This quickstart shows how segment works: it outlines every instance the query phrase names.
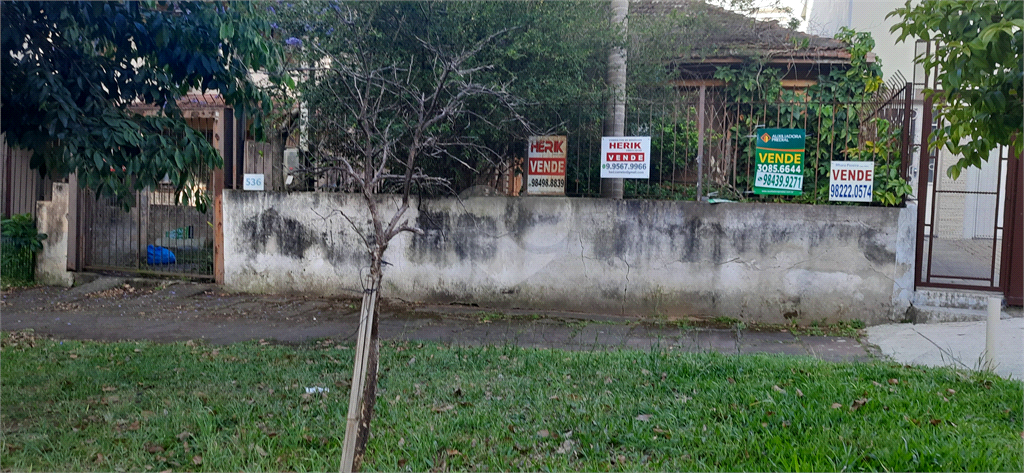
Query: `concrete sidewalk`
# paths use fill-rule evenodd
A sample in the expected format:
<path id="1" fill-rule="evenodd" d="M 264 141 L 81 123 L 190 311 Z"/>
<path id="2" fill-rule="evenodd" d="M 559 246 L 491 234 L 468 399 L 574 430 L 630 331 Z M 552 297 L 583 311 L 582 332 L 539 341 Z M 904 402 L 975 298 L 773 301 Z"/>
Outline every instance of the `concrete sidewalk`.
<path id="1" fill-rule="evenodd" d="M 565 312 L 511 311 L 496 313 L 477 308 L 449 306 L 392 306 L 381 310 L 380 330 L 381 338 L 444 342 L 457 345 L 511 344 L 528 347 L 576 350 L 667 348 L 692 352 L 761 353 L 811 356 L 830 361 L 861 361 L 889 358 L 900 363 L 975 367 L 985 343 L 984 322 L 917 325 L 899 324 L 870 327 L 861 338 L 797 335 L 787 331 L 760 331 L 741 328 L 701 328 L 685 325 L 661 324 L 639 318 L 614 315 Z M 319 338 L 353 341 L 358 325 L 358 300 L 297 295 L 228 294 L 216 285 L 145 279 L 104 278 L 70 289 L 43 287 L 5 292 L 0 300 L 0 330 L 28 330 L 68 339 L 182 341 L 196 338 L 218 345 L 262 338 L 295 344 Z M 996 372 L 1019 380 L 1024 370 L 1020 346 L 1024 333 L 1024 319 L 1005 319 Z"/>
<path id="2" fill-rule="evenodd" d="M 984 353 L 986 348 L 987 321 L 956 322 L 929 324 L 889 324 L 866 328 L 867 342 L 878 347 L 883 355 L 901 363 L 931 366 L 953 366 L 966 369 L 976 370 L 985 367 Z M 995 372 L 1004 377 L 1020 380 L 1024 379 L 1024 318 L 1008 318 L 1005 311 L 999 323 L 995 354 Z"/>

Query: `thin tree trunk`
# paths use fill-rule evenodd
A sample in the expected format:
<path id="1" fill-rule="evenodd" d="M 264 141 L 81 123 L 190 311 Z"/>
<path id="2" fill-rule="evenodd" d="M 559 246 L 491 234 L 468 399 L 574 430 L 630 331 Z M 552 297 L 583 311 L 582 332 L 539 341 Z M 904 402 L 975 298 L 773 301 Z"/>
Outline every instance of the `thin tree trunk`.
<path id="1" fill-rule="evenodd" d="M 625 130 L 625 105 L 627 52 L 625 48 L 615 48 L 610 49 L 608 64 L 608 81 L 610 92 L 607 104 L 605 128 L 604 136 L 624 136 Z M 628 0 L 611 0 L 612 20 L 613 26 L 621 26 L 624 35 L 627 27 Z M 605 198 L 622 199 L 624 191 L 622 178 L 601 180 L 601 196 Z"/>

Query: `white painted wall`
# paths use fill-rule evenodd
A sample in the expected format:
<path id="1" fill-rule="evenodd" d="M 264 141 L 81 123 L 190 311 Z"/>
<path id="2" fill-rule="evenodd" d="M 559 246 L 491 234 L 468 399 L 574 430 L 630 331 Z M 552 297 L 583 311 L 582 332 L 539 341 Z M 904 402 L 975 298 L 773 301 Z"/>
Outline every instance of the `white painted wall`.
<path id="1" fill-rule="evenodd" d="M 682 202 L 529 197 L 482 197 L 465 199 L 431 199 L 409 209 L 408 220 L 425 231 L 423 236 L 404 234 L 393 241 L 385 255 L 384 296 L 420 302 L 477 304 L 482 307 L 563 310 L 677 318 L 721 316 L 766 323 L 860 320 L 870 324 L 902 320 L 912 289 L 915 209 L 785 204 L 705 204 Z M 361 274 L 367 269 L 367 253 L 343 214 L 361 226 L 367 223 L 364 206 L 357 195 L 224 191 L 225 284 L 231 289 L 252 292 L 302 292 L 359 295 Z"/>
<path id="2" fill-rule="evenodd" d="M 807 21 L 807 33 L 832 38 L 843 26 L 862 32 L 870 32 L 876 43 L 875 51 L 882 65 L 883 75 L 887 80 L 898 71 L 909 80 L 914 80 L 915 39 L 910 38 L 900 43 L 896 43 L 897 33 L 890 33 L 889 29 L 899 20 L 895 17 L 886 19 L 886 14 L 906 4 L 901 0 L 814 0 L 810 7 L 809 17 Z"/>

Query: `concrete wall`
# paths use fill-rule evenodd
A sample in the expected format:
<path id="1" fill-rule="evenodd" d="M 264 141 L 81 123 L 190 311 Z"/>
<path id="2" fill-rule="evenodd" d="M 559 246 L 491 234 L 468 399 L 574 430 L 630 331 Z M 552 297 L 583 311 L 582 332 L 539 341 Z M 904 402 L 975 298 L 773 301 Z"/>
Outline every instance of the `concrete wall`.
<path id="1" fill-rule="evenodd" d="M 46 234 L 47 238 L 42 241 L 43 248 L 36 256 L 35 279 L 37 283 L 47 285 L 70 287 L 74 281 L 73 274 L 67 270 L 68 256 L 68 219 L 69 193 L 74 190 L 68 183 L 53 183 L 51 201 L 36 201 L 36 223 L 38 232 Z"/>
<path id="2" fill-rule="evenodd" d="M 844 206 L 812 206 L 789 204 L 699 204 L 694 202 L 620 201 L 594 199 L 481 197 L 466 199 L 436 199 L 423 202 L 407 213 L 409 221 L 425 231 L 423 235 L 404 234 L 394 240 L 385 255 L 384 297 L 426 302 L 478 304 L 482 307 L 569 310 L 669 317 L 726 317 L 769 323 L 827 321 L 859 319 L 870 324 L 902 319 L 912 293 L 913 210 Z M 225 282 L 231 289 L 255 292 L 304 291 L 327 294 L 358 294 L 360 273 L 368 261 L 359 237 L 345 218 L 364 226 L 369 223 L 358 195 L 224 191 Z"/>

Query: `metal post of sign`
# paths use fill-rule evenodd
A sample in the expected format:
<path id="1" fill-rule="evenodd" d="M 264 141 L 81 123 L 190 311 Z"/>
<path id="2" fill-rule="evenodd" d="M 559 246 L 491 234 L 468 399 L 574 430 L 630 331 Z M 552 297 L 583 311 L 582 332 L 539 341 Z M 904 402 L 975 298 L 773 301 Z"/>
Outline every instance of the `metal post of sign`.
<path id="1" fill-rule="evenodd" d="M 697 201 L 705 201 L 703 193 L 704 167 L 704 145 L 705 123 L 705 109 L 706 85 L 702 84 L 700 88 L 699 95 L 698 128 L 698 152 L 697 156 L 698 172 L 697 188 L 696 195 Z"/>

